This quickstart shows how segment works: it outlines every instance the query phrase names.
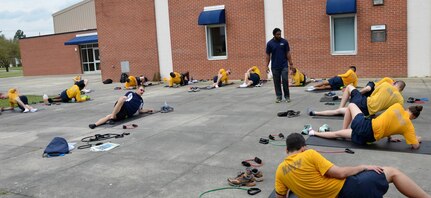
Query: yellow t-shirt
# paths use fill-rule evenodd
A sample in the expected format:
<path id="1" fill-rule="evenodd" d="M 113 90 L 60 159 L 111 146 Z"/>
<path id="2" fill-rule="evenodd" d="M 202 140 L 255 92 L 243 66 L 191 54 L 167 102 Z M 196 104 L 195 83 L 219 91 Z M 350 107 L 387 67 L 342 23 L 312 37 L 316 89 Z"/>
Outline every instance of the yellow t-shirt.
<path id="1" fill-rule="evenodd" d="M 293 85 L 299 86 L 304 84 L 304 74 L 297 69 L 296 68 L 296 73 L 293 75 L 292 76 L 293 81 L 294 81 Z"/>
<path id="2" fill-rule="evenodd" d="M 251 70 L 251 72 L 256 74 L 260 77 L 261 77 L 261 73 L 258 67 L 257 66 L 253 66 Z"/>
<path id="3" fill-rule="evenodd" d="M 313 149 L 309 149 L 304 152 L 288 156 L 281 162 L 276 171 L 275 178 L 275 191 L 280 195 L 286 195 L 289 189 L 302 198 L 313 198 L 324 197 L 326 198 L 337 197 L 344 184 L 345 179 L 339 179 L 327 177 L 324 174 L 334 165 Z"/>
<path id="4" fill-rule="evenodd" d="M 406 140 L 406 144 L 418 144 L 418 141 L 416 137 L 414 125 L 409 118 L 409 112 L 405 111 L 402 105 L 397 102 L 390 107 L 383 113 L 376 118 L 372 120 L 372 128 L 374 133 L 374 137 L 377 141 L 385 137 L 398 134 L 403 135 Z"/>
<path id="5" fill-rule="evenodd" d="M 135 87 L 137 86 L 137 82 L 136 77 L 132 76 L 129 76 L 128 78 L 130 82 L 125 82 L 125 88 Z"/>
<path id="6" fill-rule="evenodd" d="M 226 73 L 225 69 L 220 69 L 219 72 L 219 74 L 223 75 L 222 76 L 220 80 L 220 82 L 222 82 L 226 84 L 228 83 L 228 79 L 227 72 Z"/>
<path id="7" fill-rule="evenodd" d="M 175 76 L 174 78 L 171 77 L 169 81 L 169 86 L 172 87 L 174 83 L 177 84 L 181 83 L 181 74 L 177 72 L 174 72 Z"/>
<path id="8" fill-rule="evenodd" d="M 398 103 L 402 105 L 404 102 L 403 96 L 401 94 L 394 86 L 386 82 L 382 82 L 378 87 L 377 86 L 374 92 L 367 98 L 367 105 L 369 113 L 369 115 L 373 115 L 380 111 L 388 109 L 391 106 L 396 103 Z"/>
<path id="9" fill-rule="evenodd" d="M 82 102 L 86 100 L 82 98 L 81 97 L 81 91 L 77 85 L 73 85 L 72 87 L 66 90 L 67 95 L 70 99 L 75 98 L 76 102 Z"/>
<path id="10" fill-rule="evenodd" d="M 392 79 L 388 77 L 386 77 L 382 79 L 376 83 L 375 82 L 375 87 L 379 86 L 380 85 L 384 82 L 386 82 L 390 84 L 393 84 L 395 81 Z"/>
<path id="11" fill-rule="evenodd" d="M 353 84 L 353 86 L 357 87 L 357 83 L 358 79 L 356 73 L 351 69 L 350 69 L 344 74 L 337 75 L 342 78 L 343 84 L 346 86 L 350 84 Z"/>
<path id="12" fill-rule="evenodd" d="M 17 90 L 13 88 L 11 89 L 9 89 L 8 94 L 8 99 L 11 107 L 12 107 L 16 106 L 14 105 L 17 104 L 16 98 L 20 97 L 19 96 L 19 94 Z"/>

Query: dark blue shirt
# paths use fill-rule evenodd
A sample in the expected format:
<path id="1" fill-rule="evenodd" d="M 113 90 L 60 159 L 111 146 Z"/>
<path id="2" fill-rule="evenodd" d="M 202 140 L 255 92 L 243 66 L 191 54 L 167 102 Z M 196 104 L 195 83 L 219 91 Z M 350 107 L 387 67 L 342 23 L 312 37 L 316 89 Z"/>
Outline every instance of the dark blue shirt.
<path id="1" fill-rule="evenodd" d="M 271 68 L 281 68 L 288 67 L 287 60 L 287 54 L 290 50 L 289 44 L 288 44 L 287 40 L 286 40 L 282 38 L 278 41 L 277 42 L 274 38 L 267 42 L 266 53 L 271 56 Z"/>
<path id="2" fill-rule="evenodd" d="M 123 105 L 127 113 L 128 118 L 129 117 L 131 117 L 135 114 L 143 107 L 144 103 L 144 102 L 141 96 L 134 92 L 130 91 L 125 94 L 125 95 L 127 98 L 124 104 Z"/>

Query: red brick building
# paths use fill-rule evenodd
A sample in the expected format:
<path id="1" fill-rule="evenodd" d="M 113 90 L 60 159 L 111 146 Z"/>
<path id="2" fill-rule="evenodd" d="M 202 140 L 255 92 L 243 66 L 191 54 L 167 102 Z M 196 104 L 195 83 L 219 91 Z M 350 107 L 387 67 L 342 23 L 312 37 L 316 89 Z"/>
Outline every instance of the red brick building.
<path id="1" fill-rule="evenodd" d="M 424 23 L 408 23 L 408 17 L 416 14 L 412 9 L 420 9 L 423 5 L 412 5 L 411 0 L 385 1 L 383 5 L 373 5 L 373 1 L 339 0 L 308 0 L 304 1 L 280 0 L 228 1 L 203 0 L 198 1 L 174 0 L 94 0 L 97 23 L 97 42 L 95 46 L 100 54 L 100 64 L 92 68 L 101 69 L 102 79 L 110 78 L 118 82 L 121 72 L 128 71 L 132 75 L 143 74 L 152 78 L 155 73 L 161 73 L 162 77 L 167 76 L 170 71 L 189 71 L 195 79 L 209 79 L 221 68 L 232 68 L 232 79 L 240 79 L 248 68 L 255 65 L 265 72 L 265 51 L 266 43 L 271 37 L 272 28 L 278 27 L 282 29 L 282 33 L 289 42 L 294 65 L 312 77 L 330 77 L 345 72 L 350 65 L 357 65 L 359 77 L 404 77 L 418 75 L 430 75 L 431 71 L 430 60 L 421 54 L 409 53 L 409 45 L 414 46 L 419 44 L 419 40 L 408 40 L 408 36 L 413 39 L 417 31 L 410 31 Z M 80 44 L 69 46 L 63 44 L 77 35 L 96 31 L 83 31 L 28 38 L 20 40 L 24 71 L 24 75 L 40 75 L 80 73 L 89 70 L 83 63 L 82 52 Z M 418 56 L 424 65 L 413 64 L 410 60 L 418 60 Z M 430 18 L 424 22 L 426 27 L 431 27 Z M 425 8 L 431 4 L 427 2 Z M 200 22 L 207 20 L 211 22 Z"/>

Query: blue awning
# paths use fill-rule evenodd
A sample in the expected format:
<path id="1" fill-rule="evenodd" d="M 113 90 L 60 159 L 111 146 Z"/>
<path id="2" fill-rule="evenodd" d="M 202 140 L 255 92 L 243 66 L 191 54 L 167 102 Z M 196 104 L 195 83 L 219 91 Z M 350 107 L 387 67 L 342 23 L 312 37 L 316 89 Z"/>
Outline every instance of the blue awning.
<path id="1" fill-rule="evenodd" d="M 76 45 L 90 43 L 97 43 L 98 41 L 98 35 L 92 35 L 88 36 L 82 36 L 76 37 L 64 43 L 64 45 Z"/>
<path id="2" fill-rule="evenodd" d="M 198 25 L 202 25 L 221 24 L 225 24 L 225 10 L 223 9 L 219 9 L 221 10 L 202 11 L 199 16 L 198 23 Z"/>
<path id="3" fill-rule="evenodd" d="M 357 12 L 356 5 L 356 0 L 327 0 L 326 8 L 326 12 L 328 15 L 343 14 L 351 13 L 355 13 Z"/>

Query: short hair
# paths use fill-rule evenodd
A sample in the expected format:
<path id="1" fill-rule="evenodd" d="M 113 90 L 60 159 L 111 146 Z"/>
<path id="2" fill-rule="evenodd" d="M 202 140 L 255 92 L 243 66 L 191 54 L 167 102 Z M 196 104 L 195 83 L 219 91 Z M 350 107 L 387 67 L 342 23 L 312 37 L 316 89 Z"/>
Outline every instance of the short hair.
<path id="1" fill-rule="evenodd" d="M 286 147 L 289 152 L 297 151 L 303 147 L 304 146 L 306 146 L 304 137 L 301 134 L 297 133 L 291 133 L 286 139 Z"/>
<path id="2" fill-rule="evenodd" d="M 355 72 L 356 72 L 356 67 L 354 66 L 350 66 L 351 69 Z"/>
<path id="3" fill-rule="evenodd" d="M 404 81 L 400 80 L 398 81 L 397 81 L 393 84 L 398 85 L 399 89 L 399 90 L 401 93 L 404 89 L 406 85 L 406 83 Z"/>
<path id="4" fill-rule="evenodd" d="M 175 78 L 175 73 L 174 72 L 170 72 L 170 76 L 173 78 Z"/>
<path id="5" fill-rule="evenodd" d="M 274 36 L 277 32 L 281 32 L 281 29 L 277 28 L 274 28 L 273 30 L 273 34 Z"/>
<path id="6" fill-rule="evenodd" d="M 411 113 L 415 116 L 415 118 L 419 117 L 421 110 L 422 112 L 423 106 L 419 105 L 415 105 L 417 106 L 409 106 L 408 108 Z"/>

